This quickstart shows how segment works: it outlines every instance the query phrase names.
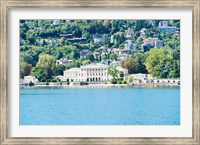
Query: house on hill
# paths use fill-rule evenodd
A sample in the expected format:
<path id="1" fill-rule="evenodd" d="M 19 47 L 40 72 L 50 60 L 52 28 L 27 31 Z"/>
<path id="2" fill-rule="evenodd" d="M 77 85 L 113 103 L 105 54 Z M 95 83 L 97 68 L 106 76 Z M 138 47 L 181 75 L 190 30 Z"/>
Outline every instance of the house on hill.
<path id="1" fill-rule="evenodd" d="M 63 65 L 67 66 L 71 64 L 73 61 L 71 60 L 66 59 L 68 58 L 62 58 L 58 60 L 56 60 L 56 65 Z"/>
<path id="2" fill-rule="evenodd" d="M 160 21 L 159 24 L 159 28 L 161 33 L 165 33 L 166 32 L 170 33 L 174 33 L 178 30 L 177 29 L 176 27 L 169 26 L 168 21 Z"/>

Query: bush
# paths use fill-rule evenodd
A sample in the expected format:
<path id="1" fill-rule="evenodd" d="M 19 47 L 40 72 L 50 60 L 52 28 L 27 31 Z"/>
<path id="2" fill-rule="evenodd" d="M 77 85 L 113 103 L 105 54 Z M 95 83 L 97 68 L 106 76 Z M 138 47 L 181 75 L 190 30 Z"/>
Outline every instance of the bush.
<path id="1" fill-rule="evenodd" d="M 122 81 L 120 80 L 119 79 L 118 84 L 122 84 Z"/>
<path id="2" fill-rule="evenodd" d="M 125 80 L 122 81 L 123 84 L 127 84 L 127 81 Z"/>
<path id="3" fill-rule="evenodd" d="M 51 82 L 51 79 L 46 79 L 46 82 Z"/>
<path id="4" fill-rule="evenodd" d="M 117 81 L 113 79 L 111 81 L 112 84 L 117 84 Z"/>

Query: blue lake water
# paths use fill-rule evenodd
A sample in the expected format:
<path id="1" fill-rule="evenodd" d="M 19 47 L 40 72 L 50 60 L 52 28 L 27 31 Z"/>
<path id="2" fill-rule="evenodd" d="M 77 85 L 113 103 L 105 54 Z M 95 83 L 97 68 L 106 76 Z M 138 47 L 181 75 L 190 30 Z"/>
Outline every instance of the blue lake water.
<path id="1" fill-rule="evenodd" d="M 20 125 L 180 125 L 180 87 L 155 87 L 151 88 L 137 87 L 115 88 L 75 88 L 53 87 L 33 87 L 25 88 L 21 87 L 20 90 Z"/>

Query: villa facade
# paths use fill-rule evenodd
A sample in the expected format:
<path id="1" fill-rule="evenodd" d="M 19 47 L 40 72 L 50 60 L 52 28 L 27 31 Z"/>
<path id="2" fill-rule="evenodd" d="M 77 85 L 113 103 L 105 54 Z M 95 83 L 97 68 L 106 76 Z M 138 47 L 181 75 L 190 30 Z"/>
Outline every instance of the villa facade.
<path id="1" fill-rule="evenodd" d="M 108 74 L 108 65 L 100 64 L 89 64 L 91 65 L 82 66 L 79 68 L 72 68 L 68 70 L 64 71 L 64 75 L 63 78 L 66 82 L 67 78 L 69 81 L 81 82 L 82 81 L 89 81 L 93 82 L 106 81 L 110 79 L 110 76 Z"/>
<path id="2" fill-rule="evenodd" d="M 96 63 L 95 64 L 91 64 L 83 66 L 82 66 L 79 68 L 72 68 L 68 70 L 64 71 L 64 75 L 62 77 L 58 77 L 62 80 L 60 81 L 65 81 L 69 80 L 71 82 L 82 82 L 86 81 L 91 82 L 99 82 L 111 80 L 112 78 L 113 77 L 108 74 L 108 68 L 109 66 L 104 64 Z M 124 69 L 124 71 L 121 67 L 117 67 L 117 70 L 125 72 L 124 73 L 124 78 L 126 79 L 128 75 L 128 71 Z"/>

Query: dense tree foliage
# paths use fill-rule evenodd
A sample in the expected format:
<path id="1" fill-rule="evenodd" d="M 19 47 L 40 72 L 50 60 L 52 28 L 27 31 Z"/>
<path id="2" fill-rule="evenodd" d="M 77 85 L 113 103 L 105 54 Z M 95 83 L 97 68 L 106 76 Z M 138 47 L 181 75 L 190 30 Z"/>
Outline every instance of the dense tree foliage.
<path id="1" fill-rule="evenodd" d="M 54 76 L 63 75 L 63 73 L 66 68 L 66 66 L 61 64 L 62 65 L 57 65 L 53 67 L 53 74 Z"/>
<path id="2" fill-rule="evenodd" d="M 140 68 L 139 64 L 135 61 L 136 60 L 132 58 L 128 58 L 123 60 L 122 60 L 120 64 L 123 68 L 128 69 L 128 73 L 131 74 L 140 72 L 139 71 L 139 66 Z"/>
<path id="3" fill-rule="evenodd" d="M 154 77 L 163 78 L 175 78 L 180 77 L 180 67 L 178 63 L 178 61 L 174 60 L 172 55 L 170 53 L 171 50 L 163 49 L 154 49 L 156 48 L 152 49 L 147 53 L 146 66 L 147 69 L 149 73 L 153 75 Z"/>
<path id="4" fill-rule="evenodd" d="M 126 40 L 130 40 L 137 44 L 137 51 L 128 51 L 128 57 L 120 62 L 121 67 L 128 69 L 129 74 L 136 73 L 149 73 L 158 78 L 175 78 L 180 77 L 180 35 L 166 32 L 162 34 L 158 26 L 161 20 L 153 20 L 155 21 L 147 20 L 68 20 L 20 20 L 20 77 L 22 78 L 28 74 L 34 75 L 41 81 L 46 81 L 53 78 L 54 76 L 63 74 L 63 70 L 81 66 L 82 65 L 99 62 L 106 60 L 117 61 L 120 57 L 111 49 L 115 48 L 120 50 L 125 48 Z M 158 48 L 152 49 L 148 52 L 142 52 L 142 47 L 145 38 L 141 37 L 141 29 L 145 28 L 145 32 L 146 38 L 157 38 L 164 41 L 164 46 L 159 49 Z M 66 66 L 60 65 L 55 65 L 56 61 L 62 58 L 66 58 L 73 61 L 72 63 Z M 180 20 L 167 20 L 170 26 L 177 27 L 177 30 L 180 30 Z M 102 42 L 94 42 L 94 36 L 98 34 L 102 37 Z M 130 27 L 134 31 L 131 37 L 127 37 L 127 31 Z M 80 52 L 87 50 L 89 53 L 81 59 Z M 99 58 L 95 59 L 93 52 L 99 52 L 100 54 Z M 106 49 L 102 51 L 98 50 L 103 45 Z"/>

